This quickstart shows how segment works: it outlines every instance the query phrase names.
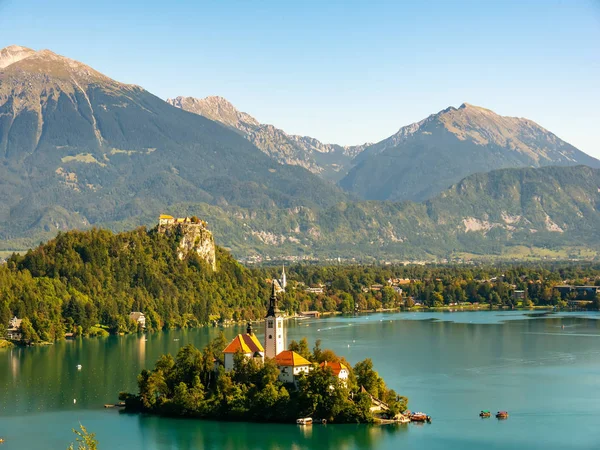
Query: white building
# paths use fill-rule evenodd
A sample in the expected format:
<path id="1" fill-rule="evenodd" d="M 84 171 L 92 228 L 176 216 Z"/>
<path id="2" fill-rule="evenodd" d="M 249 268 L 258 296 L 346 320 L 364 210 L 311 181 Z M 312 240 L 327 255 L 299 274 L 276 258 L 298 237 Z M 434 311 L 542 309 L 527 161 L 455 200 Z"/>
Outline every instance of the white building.
<path id="1" fill-rule="evenodd" d="M 285 291 L 287 284 L 285 269 L 284 265 L 283 267 L 282 265 L 282 272 L 280 281 L 280 285 L 283 291 L 285 292 Z"/>
<path id="2" fill-rule="evenodd" d="M 21 327 L 22 319 L 18 319 L 15 315 L 9 322 L 9 326 L 7 330 L 7 338 L 11 340 L 21 340 L 22 336 Z"/>
<path id="3" fill-rule="evenodd" d="M 275 358 L 280 353 L 286 349 L 286 339 L 284 327 L 284 321 L 281 313 L 277 305 L 276 283 L 272 282 L 272 291 L 267 314 L 265 318 L 265 343 L 264 348 L 265 356 L 269 358 Z"/>
<path id="4" fill-rule="evenodd" d="M 321 368 L 329 367 L 332 371 L 334 376 L 340 380 L 344 386 L 347 386 L 347 382 L 349 374 L 349 370 L 347 366 L 340 362 L 331 362 L 325 361 L 320 364 Z"/>
<path id="5" fill-rule="evenodd" d="M 285 350 L 278 354 L 275 359 L 280 372 L 278 379 L 285 383 L 296 383 L 297 377 L 301 374 L 308 374 L 313 368 L 312 363 L 297 353 L 290 350 Z"/>
<path id="6" fill-rule="evenodd" d="M 145 315 L 141 312 L 131 312 L 129 315 L 130 320 L 133 320 L 136 324 L 142 328 L 146 328 L 146 320 Z"/>
<path id="7" fill-rule="evenodd" d="M 245 334 L 240 334 L 236 336 L 224 350 L 224 367 L 227 372 L 234 368 L 234 356 L 239 350 L 247 358 L 254 358 L 261 363 L 264 361 L 265 352 L 259 340 L 253 332 L 250 324 L 249 323 Z"/>

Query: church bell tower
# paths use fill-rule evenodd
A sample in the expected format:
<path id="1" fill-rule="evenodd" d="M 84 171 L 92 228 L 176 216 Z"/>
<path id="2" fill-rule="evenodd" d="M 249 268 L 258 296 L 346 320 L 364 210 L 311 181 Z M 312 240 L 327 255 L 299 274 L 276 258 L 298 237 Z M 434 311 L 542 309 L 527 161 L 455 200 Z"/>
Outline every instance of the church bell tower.
<path id="1" fill-rule="evenodd" d="M 278 354 L 286 349 L 285 344 L 285 336 L 284 321 L 277 304 L 276 285 L 274 279 L 272 286 L 272 293 L 269 302 L 269 306 L 265 320 L 265 343 L 264 347 L 265 351 L 265 356 L 269 358 L 275 358 Z"/>

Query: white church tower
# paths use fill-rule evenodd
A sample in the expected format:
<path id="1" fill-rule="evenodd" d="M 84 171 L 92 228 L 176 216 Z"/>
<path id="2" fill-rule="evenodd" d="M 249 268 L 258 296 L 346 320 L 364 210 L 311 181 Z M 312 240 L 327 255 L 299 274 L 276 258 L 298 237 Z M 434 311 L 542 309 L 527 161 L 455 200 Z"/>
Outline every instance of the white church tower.
<path id="1" fill-rule="evenodd" d="M 285 334 L 284 321 L 281 313 L 277 305 L 276 285 L 274 279 L 273 284 L 271 298 L 270 298 L 268 311 L 265 320 L 265 346 L 264 344 L 265 357 L 274 358 L 282 351 L 286 350 L 285 341 Z"/>
<path id="2" fill-rule="evenodd" d="M 285 266 L 282 266 L 282 273 L 280 283 L 280 285 L 283 291 L 285 292 L 287 284 L 285 269 Z"/>

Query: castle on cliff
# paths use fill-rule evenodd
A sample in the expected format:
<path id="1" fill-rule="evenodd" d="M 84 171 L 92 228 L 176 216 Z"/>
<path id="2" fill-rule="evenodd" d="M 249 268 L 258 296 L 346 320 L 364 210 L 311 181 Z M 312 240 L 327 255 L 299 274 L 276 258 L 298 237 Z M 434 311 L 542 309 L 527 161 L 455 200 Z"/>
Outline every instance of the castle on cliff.
<path id="1" fill-rule="evenodd" d="M 180 232 L 182 237 L 179 243 L 178 252 L 178 259 L 184 259 L 190 252 L 194 251 L 211 266 L 213 270 L 217 270 L 216 263 L 216 250 L 212 233 L 207 227 L 207 223 L 195 216 L 190 217 L 178 218 L 168 215 L 160 214 L 158 224 L 158 232 L 164 234 L 169 234 L 175 232 Z"/>

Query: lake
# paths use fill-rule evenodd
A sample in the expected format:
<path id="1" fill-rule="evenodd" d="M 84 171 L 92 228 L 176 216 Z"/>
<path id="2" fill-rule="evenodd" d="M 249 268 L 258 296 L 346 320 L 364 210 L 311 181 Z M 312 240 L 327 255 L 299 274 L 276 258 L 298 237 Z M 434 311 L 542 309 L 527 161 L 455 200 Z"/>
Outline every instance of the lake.
<path id="1" fill-rule="evenodd" d="M 81 423 L 97 435 L 101 449 L 155 450 L 194 449 L 396 449 L 400 448 L 445 449 L 599 449 L 600 442 L 600 315 L 596 313 L 538 313 L 483 311 L 479 312 L 391 313 L 297 321 L 288 321 L 288 341 L 306 336 L 312 346 L 316 339 L 322 339 L 322 346 L 345 356 L 353 364 L 367 357 L 373 358 L 375 367 L 390 387 L 409 398 L 409 408 L 431 414 L 432 424 L 370 426 L 364 425 L 316 425 L 304 428 L 295 425 L 235 423 L 172 419 L 122 414 L 114 409 L 104 409 L 102 404 L 116 401 L 119 390 L 136 391 L 136 377 L 142 368 L 151 368 L 160 354 L 168 352 L 175 354 L 180 346 L 191 343 L 201 348 L 220 330 L 213 328 L 171 331 L 146 335 L 116 336 L 60 342 L 53 346 L 0 350 L 0 436 L 5 439 L 2 450 L 66 449 L 74 437 L 70 431 Z M 482 409 L 510 411 L 509 420 L 480 419 L 477 414 Z M 224 333 L 230 339 L 243 328 L 226 328 Z M 255 327 L 262 339 L 262 327 Z"/>

